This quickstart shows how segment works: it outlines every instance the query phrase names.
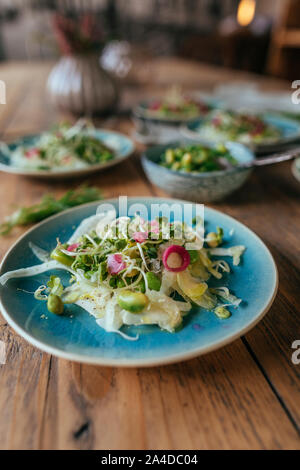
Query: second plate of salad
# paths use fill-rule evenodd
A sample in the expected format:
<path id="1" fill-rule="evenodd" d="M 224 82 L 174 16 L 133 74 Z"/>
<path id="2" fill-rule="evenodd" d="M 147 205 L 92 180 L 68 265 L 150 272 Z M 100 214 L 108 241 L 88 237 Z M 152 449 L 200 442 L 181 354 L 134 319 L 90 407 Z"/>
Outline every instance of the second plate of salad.
<path id="1" fill-rule="evenodd" d="M 26 136 L 9 144 L 0 142 L 0 170 L 5 172 L 14 173 L 26 176 L 35 176 L 40 178 L 55 179 L 67 178 L 83 176 L 101 170 L 119 163 L 132 154 L 134 150 L 134 145 L 131 139 L 124 135 L 117 132 L 104 129 L 97 129 L 82 120 L 72 126 L 67 124 L 58 125 L 49 131 L 34 135 Z"/>
<path id="2" fill-rule="evenodd" d="M 288 119 L 278 115 L 270 113 L 258 114 L 239 112 L 229 110 L 215 109 L 202 119 L 194 121 L 182 126 L 181 130 L 184 136 L 193 140 L 209 143 L 222 143 L 228 141 L 238 142 L 248 146 L 256 153 L 264 153 L 276 151 L 287 144 L 295 141 L 300 138 L 300 124 L 294 120 Z"/>

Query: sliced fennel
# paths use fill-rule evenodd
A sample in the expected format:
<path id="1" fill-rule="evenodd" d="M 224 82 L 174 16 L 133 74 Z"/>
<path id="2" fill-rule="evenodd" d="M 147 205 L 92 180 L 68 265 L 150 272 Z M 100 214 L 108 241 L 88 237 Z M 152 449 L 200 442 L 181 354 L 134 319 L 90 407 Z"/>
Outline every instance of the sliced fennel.
<path id="1" fill-rule="evenodd" d="M 235 266 L 240 264 L 240 259 L 246 248 L 246 247 L 242 245 L 238 245 L 228 248 L 224 248 L 220 247 L 214 248 L 209 250 L 212 255 L 221 256 L 231 256 L 233 259 L 233 263 Z"/>

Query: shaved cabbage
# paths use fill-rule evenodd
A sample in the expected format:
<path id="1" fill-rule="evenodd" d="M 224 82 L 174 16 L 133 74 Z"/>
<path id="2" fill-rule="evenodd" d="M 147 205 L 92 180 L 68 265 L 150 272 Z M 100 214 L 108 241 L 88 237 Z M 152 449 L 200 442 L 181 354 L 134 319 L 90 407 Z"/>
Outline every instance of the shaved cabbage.
<path id="1" fill-rule="evenodd" d="M 228 305 L 232 305 L 236 307 L 238 307 L 242 301 L 242 300 L 230 293 L 229 289 L 225 287 L 220 287 L 218 288 L 211 288 L 210 291 L 228 302 Z"/>
<path id="2" fill-rule="evenodd" d="M 50 261 L 50 257 L 49 253 L 45 250 L 44 250 L 33 243 L 31 242 L 29 242 L 29 247 L 30 247 L 32 251 L 39 260 L 43 262 L 47 262 Z"/>
<path id="3" fill-rule="evenodd" d="M 81 222 L 73 234 L 68 241 L 68 244 L 72 244 L 76 242 L 79 238 L 85 234 L 90 232 L 95 229 L 96 229 L 97 224 L 103 215 L 101 214 L 96 214 L 96 215 L 88 217 Z"/>
<path id="4" fill-rule="evenodd" d="M 89 313 L 96 317 L 96 323 L 106 331 L 116 333 L 120 335 L 125 339 L 132 341 L 136 341 L 139 337 L 138 335 L 134 337 L 128 335 L 121 331 L 120 329 L 123 323 L 121 319 L 120 314 L 115 310 L 118 306 L 116 302 L 111 299 L 106 305 L 106 313 L 103 317 L 99 318 L 100 310 L 95 303 L 90 300 L 86 299 L 82 299 L 74 302 L 81 307 Z"/>
<path id="5" fill-rule="evenodd" d="M 225 248 L 219 247 L 211 249 L 209 251 L 212 255 L 221 256 L 229 256 L 233 257 L 233 264 L 235 265 L 239 265 L 241 256 L 244 252 L 246 248 L 246 247 L 242 245 L 238 245 L 233 247 Z"/>
<path id="6" fill-rule="evenodd" d="M 1 285 L 5 285 L 8 280 L 14 278 L 20 278 L 34 276 L 41 273 L 54 269 L 66 269 L 66 267 L 61 265 L 57 261 L 53 260 L 39 265 L 7 272 L 0 277 L 0 283 Z"/>

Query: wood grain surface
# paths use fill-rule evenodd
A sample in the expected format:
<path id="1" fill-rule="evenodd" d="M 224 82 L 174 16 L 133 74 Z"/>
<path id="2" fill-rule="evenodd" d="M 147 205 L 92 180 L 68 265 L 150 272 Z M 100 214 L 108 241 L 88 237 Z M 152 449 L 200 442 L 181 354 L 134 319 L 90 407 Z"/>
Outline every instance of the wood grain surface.
<path id="1" fill-rule="evenodd" d="M 263 321 L 244 337 L 217 352 L 177 365 L 145 369 L 125 369 L 98 367 L 73 363 L 50 356 L 32 347 L 16 334 L 0 316 L 0 339 L 7 345 L 7 363 L 0 366 L 0 449 L 299 449 L 300 407 L 299 365 L 292 364 L 292 342 L 300 337 L 300 242 L 300 185 L 292 176 L 289 163 L 258 169 L 243 188 L 224 202 L 213 206 L 243 222 L 263 239 L 270 249 L 277 263 L 280 281 L 278 295 L 271 309 Z M 206 66 L 182 60 L 166 58 L 134 66 L 124 86 L 120 107 L 122 114 L 103 120 L 95 121 L 97 125 L 119 130 L 130 135 L 133 127 L 127 110 L 142 97 L 162 93 L 171 82 L 175 81 L 187 89 L 209 89 L 220 83 L 246 80 L 255 81 L 262 89 L 289 90 L 290 83 Z M 52 64 L 46 63 L 14 63 L 0 65 L 0 78 L 7 84 L 7 105 L 0 105 L 0 138 L 7 141 L 24 134 L 43 130 L 62 117 L 51 106 L 46 97 L 45 82 Z M 100 187 L 105 197 L 124 195 L 132 196 L 165 195 L 147 181 L 139 163 L 139 154 L 142 149 L 139 145 L 135 157 L 115 168 L 93 176 L 89 182 Z M 60 194 L 68 188 L 77 186 L 80 181 L 51 183 L 0 173 L 0 219 L 4 218 L 16 205 L 37 202 L 46 191 Z M 24 230 L 19 229 L 0 241 L 0 258 Z"/>

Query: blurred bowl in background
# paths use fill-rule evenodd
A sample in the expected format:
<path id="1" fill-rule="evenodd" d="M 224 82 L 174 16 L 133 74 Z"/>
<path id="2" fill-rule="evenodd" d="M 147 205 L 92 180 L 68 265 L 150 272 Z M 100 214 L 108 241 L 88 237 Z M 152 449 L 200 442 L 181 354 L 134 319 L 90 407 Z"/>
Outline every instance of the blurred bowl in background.
<path id="1" fill-rule="evenodd" d="M 182 93 L 180 89 L 173 87 L 166 94 L 166 96 L 175 90 L 175 92 L 185 98 L 188 98 L 200 108 L 192 114 L 187 113 L 185 114 L 178 111 L 171 112 L 165 115 L 151 107 L 158 102 L 163 102 L 165 98 L 153 98 L 142 101 L 133 109 L 133 116 L 145 122 L 151 123 L 162 124 L 177 126 L 202 118 L 213 108 L 220 105 L 220 100 L 214 99 L 209 94 L 198 92 Z"/>
<path id="2" fill-rule="evenodd" d="M 282 135 L 277 139 L 268 140 L 257 143 L 246 144 L 256 153 L 259 154 L 265 154 L 283 150 L 287 145 L 297 141 L 300 137 L 300 123 L 294 120 L 283 117 L 281 115 L 273 113 L 264 113 L 262 116 L 267 123 L 280 130 Z M 201 134 L 201 126 L 204 121 L 201 118 L 184 124 L 180 128 L 180 132 L 185 138 L 205 144 L 218 143 L 224 142 L 224 137 L 220 136 L 220 139 L 216 136 L 211 140 Z"/>
<path id="3" fill-rule="evenodd" d="M 252 169 L 239 167 L 225 170 L 202 173 L 189 173 L 171 170 L 162 166 L 158 163 L 163 152 L 168 148 L 175 148 L 182 145 L 182 142 L 173 142 L 166 145 L 155 146 L 146 150 L 142 157 L 142 165 L 147 176 L 152 183 L 165 191 L 174 197 L 191 200 L 202 203 L 222 200 L 233 192 L 240 188 L 251 174 Z M 244 145 L 234 142 L 227 142 L 226 146 L 230 151 L 233 156 L 240 164 L 253 161 L 255 157 L 252 151 Z M 207 146 L 213 147 L 213 143 Z"/>
<path id="4" fill-rule="evenodd" d="M 192 122 L 196 119 L 200 119 L 207 114 L 209 110 L 221 105 L 220 100 L 214 99 L 210 94 L 198 91 L 199 92 L 194 91 L 184 95 L 200 105 L 199 112 L 197 115 L 180 115 L 176 113 L 173 115 L 163 115 L 150 110 L 151 104 L 161 100 L 160 98 L 153 98 L 142 101 L 133 109 L 132 113 L 133 121 L 135 125 L 134 138 L 139 142 L 146 145 L 151 145 L 164 144 L 173 140 L 180 138 L 180 126 Z"/>

